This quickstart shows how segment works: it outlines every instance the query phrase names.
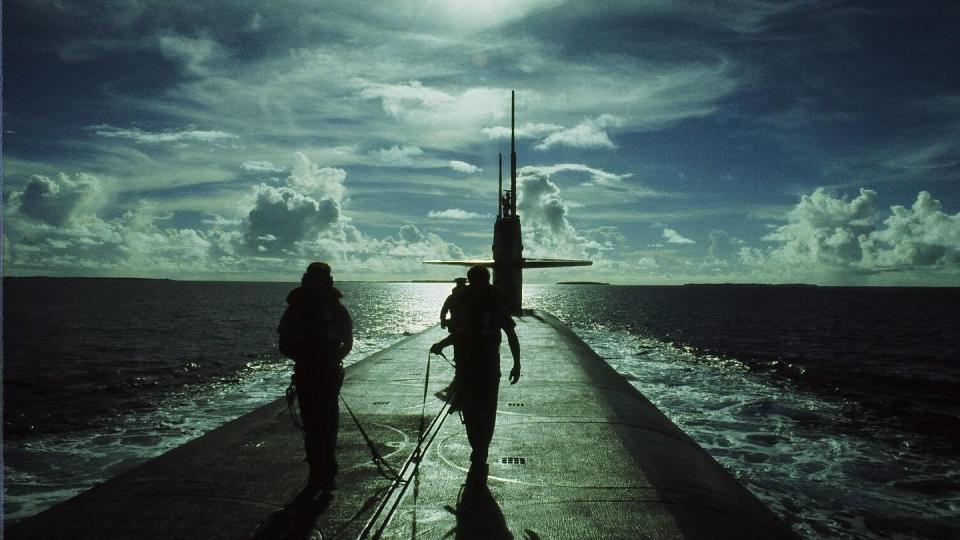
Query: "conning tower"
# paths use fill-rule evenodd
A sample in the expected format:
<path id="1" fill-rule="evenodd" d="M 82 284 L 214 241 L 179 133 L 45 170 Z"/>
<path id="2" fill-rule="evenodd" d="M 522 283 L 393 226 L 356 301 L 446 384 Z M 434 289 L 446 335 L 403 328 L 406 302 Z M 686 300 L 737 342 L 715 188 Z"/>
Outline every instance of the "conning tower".
<path id="1" fill-rule="evenodd" d="M 515 139 L 515 92 L 511 91 L 511 138 L 510 189 L 503 190 L 502 152 L 499 156 L 498 212 L 494 228 L 494 235 L 492 247 L 492 259 L 468 260 L 424 260 L 424 264 L 467 266 L 479 265 L 493 269 L 493 282 L 505 291 L 507 304 L 511 314 L 522 315 L 522 285 L 524 268 L 549 268 L 592 265 L 590 260 L 531 258 L 523 257 L 523 250 L 520 218 L 517 211 L 517 163 Z"/>
<path id="2" fill-rule="evenodd" d="M 515 143 L 515 92 L 511 90 L 511 141 L 510 164 L 510 190 L 502 190 L 502 153 L 500 157 L 500 168 L 499 209 L 494 228 L 493 249 L 493 282 L 505 291 L 508 306 L 512 314 L 521 314 L 523 262 L 523 250 L 520 218 L 517 212 L 517 161 Z"/>

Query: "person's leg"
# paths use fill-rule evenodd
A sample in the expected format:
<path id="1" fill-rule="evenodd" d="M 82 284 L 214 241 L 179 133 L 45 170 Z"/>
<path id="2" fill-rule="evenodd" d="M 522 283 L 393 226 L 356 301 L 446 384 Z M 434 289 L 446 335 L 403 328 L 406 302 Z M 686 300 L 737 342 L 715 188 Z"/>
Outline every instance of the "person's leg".
<path id="1" fill-rule="evenodd" d="M 318 455 L 320 467 L 318 472 L 321 488 L 327 491 L 331 491 L 337 488 L 335 480 L 339 466 L 337 462 L 337 435 L 340 428 L 340 388 L 342 381 L 340 377 L 339 368 L 332 368 L 329 378 L 325 381 L 323 394 L 320 398 L 320 407 L 322 414 L 320 425 L 320 433 L 321 437 L 319 445 Z"/>
<path id="2" fill-rule="evenodd" d="M 493 372 L 483 376 L 477 386 L 477 408 L 475 412 L 474 440 L 475 461 L 486 463 L 488 456 L 489 448 L 495 428 L 499 382 L 499 372 Z"/>
<path id="3" fill-rule="evenodd" d="M 298 374 L 296 383 L 297 389 L 297 399 L 300 411 L 303 432 L 305 453 L 309 468 L 308 480 L 311 487 L 315 487 L 322 464 L 323 431 L 324 432 L 322 409 L 320 401 L 320 393 L 316 379 L 316 374 L 307 374 L 302 372 Z"/>
<path id="4" fill-rule="evenodd" d="M 339 374 L 323 373 L 317 370 L 308 377 L 301 377 L 302 381 L 298 380 L 298 395 L 304 431 L 304 440 L 307 459 L 310 468 L 309 481 L 312 488 L 326 491 L 330 491 L 336 488 L 334 479 L 338 471 L 338 465 L 336 459 L 336 451 L 339 421 L 339 405 L 338 398 L 340 383 Z"/>

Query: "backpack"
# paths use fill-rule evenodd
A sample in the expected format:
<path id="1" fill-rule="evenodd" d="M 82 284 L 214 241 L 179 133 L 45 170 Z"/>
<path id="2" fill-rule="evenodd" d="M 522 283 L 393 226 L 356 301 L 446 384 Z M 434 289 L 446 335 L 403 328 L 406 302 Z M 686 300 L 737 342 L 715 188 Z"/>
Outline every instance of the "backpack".
<path id="1" fill-rule="evenodd" d="M 300 355 L 300 351 L 304 348 L 303 337 L 299 330 L 298 325 L 294 320 L 293 308 L 289 305 L 285 310 L 280 320 L 278 327 L 278 350 L 285 356 L 291 359 L 295 359 Z"/>
<path id="2" fill-rule="evenodd" d="M 284 356 L 296 360 L 304 360 L 312 354 L 335 351 L 344 338 L 343 332 L 349 332 L 349 316 L 337 299 L 326 299 L 320 302 L 311 301 L 299 290 L 292 292 L 288 300 L 288 305 L 281 318 L 278 328 L 278 349 Z"/>

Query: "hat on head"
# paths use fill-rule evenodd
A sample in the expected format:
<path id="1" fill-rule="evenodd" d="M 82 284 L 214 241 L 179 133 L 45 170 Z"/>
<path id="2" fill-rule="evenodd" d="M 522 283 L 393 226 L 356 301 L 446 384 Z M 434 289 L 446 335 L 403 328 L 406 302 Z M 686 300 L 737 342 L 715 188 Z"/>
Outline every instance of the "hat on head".
<path id="1" fill-rule="evenodd" d="M 482 284 L 489 284 L 490 280 L 490 274 L 488 269 L 479 265 L 475 265 L 468 270 L 467 275 L 471 285 Z"/>
<path id="2" fill-rule="evenodd" d="M 319 284 L 332 286 L 333 282 L 331 272 L 331 268 L 327 263 L 321 262 L 313 262 L 308 265 L 307 269 L 302 278 L 302 284 L 306 285 L 311 284 Z"/>
<path id="3" fill-rule="evenodd" d="M 331 267 L 327 263 L 321 262 L 313 262 L 308 265 L 307 270 L 307 274 L 315 274 L 324 275 L 328 276 L 331 275 Z"/>

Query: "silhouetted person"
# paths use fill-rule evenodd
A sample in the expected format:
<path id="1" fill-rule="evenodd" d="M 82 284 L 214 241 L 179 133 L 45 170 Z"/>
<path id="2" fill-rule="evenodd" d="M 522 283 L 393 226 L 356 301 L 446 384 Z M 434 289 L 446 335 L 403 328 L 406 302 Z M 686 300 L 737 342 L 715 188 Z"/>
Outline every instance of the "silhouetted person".
<path id="1" fill-rule="evenodd" d="M 451 290 L 451 294 L 445 300 L 440 312 L 440 326 L 453 333 L 458 323 L 456 304 L 456 300 L 459 294 L 466 290 L 466 285 L 467 279 L 462 277 L 458 277 L 454 279 L 456 286 Z M 445 389 L 436 394 L 439 397 L 450 402 L 450 407 L 449 412 L 452 413 L 459 409 L 459 404 L 456 397 L 458 393 L 457 389 L 459 382 L 457 375 L 457 371 L 455 370 L 454 378 Z M 454 349 L 453 362 L 455 367 L 459 351 L 459 346 L 454 342 Z M 450 318 L 446 317 L 449 312 Z"/>
<path id="2" fill-rule="evenodd" d="M 510 372 L 510 384 L 516 383 L 520 375 L 520 346 L 515 330 L 515 324 L 507 309 L 502 289 L 490 284 L 490 272 L 482 266 L 473 266 L 468 272 L 469 286 L 456 296 L 454 308 L 458 322 L 451 335 L 431 347 L 431 353 L 439 354 L 445 346 L 455 343 L 459 349 L 457 355 L 458 403 L 462 412 L 467 434 L 471 447 L 471 474 L 486 479 L 488 450 L 495 426 L 500 373 L 500 355 L 501 331 L 506 333 L 513 360 L 513 366 Z"/>
<path id="3" fill-rule="evenodd" d="M 457 277 L 455 280 L 455 287 L 451 290 L 451 294 L 447 297 L 440 311 L 440 326 L 447 329 L 452 333 L 456 320 L 456 313 L 453 308 L 455 304 L 455 298 L 457 294 L 463 291 L 466 286 L 467 279 L 462 277 Z M 446 316 L 449 313 L 451 316 L 449 320 Z"/>
<path id="4" fill-rule="evenodd" d="M 293 379 L 302 419 L 306 456 L 310 469 L 307 490 L 313 492 L 329 492 L 336 489 L 335 477 L 339 468 L 335 456 L 339 417 L 338 397 L 344 374 L 342 362 L 353 346 L 352 323 L 348 310 L 339 302 L 343 294 L 334 287 L 330 266 L 320 261 L 309 265 L 302 278 L 302 285 L 290 292 L 287 298 L 288 306 L 283 315 L 278 329 L 281 351 L 295 361 Z"/>

